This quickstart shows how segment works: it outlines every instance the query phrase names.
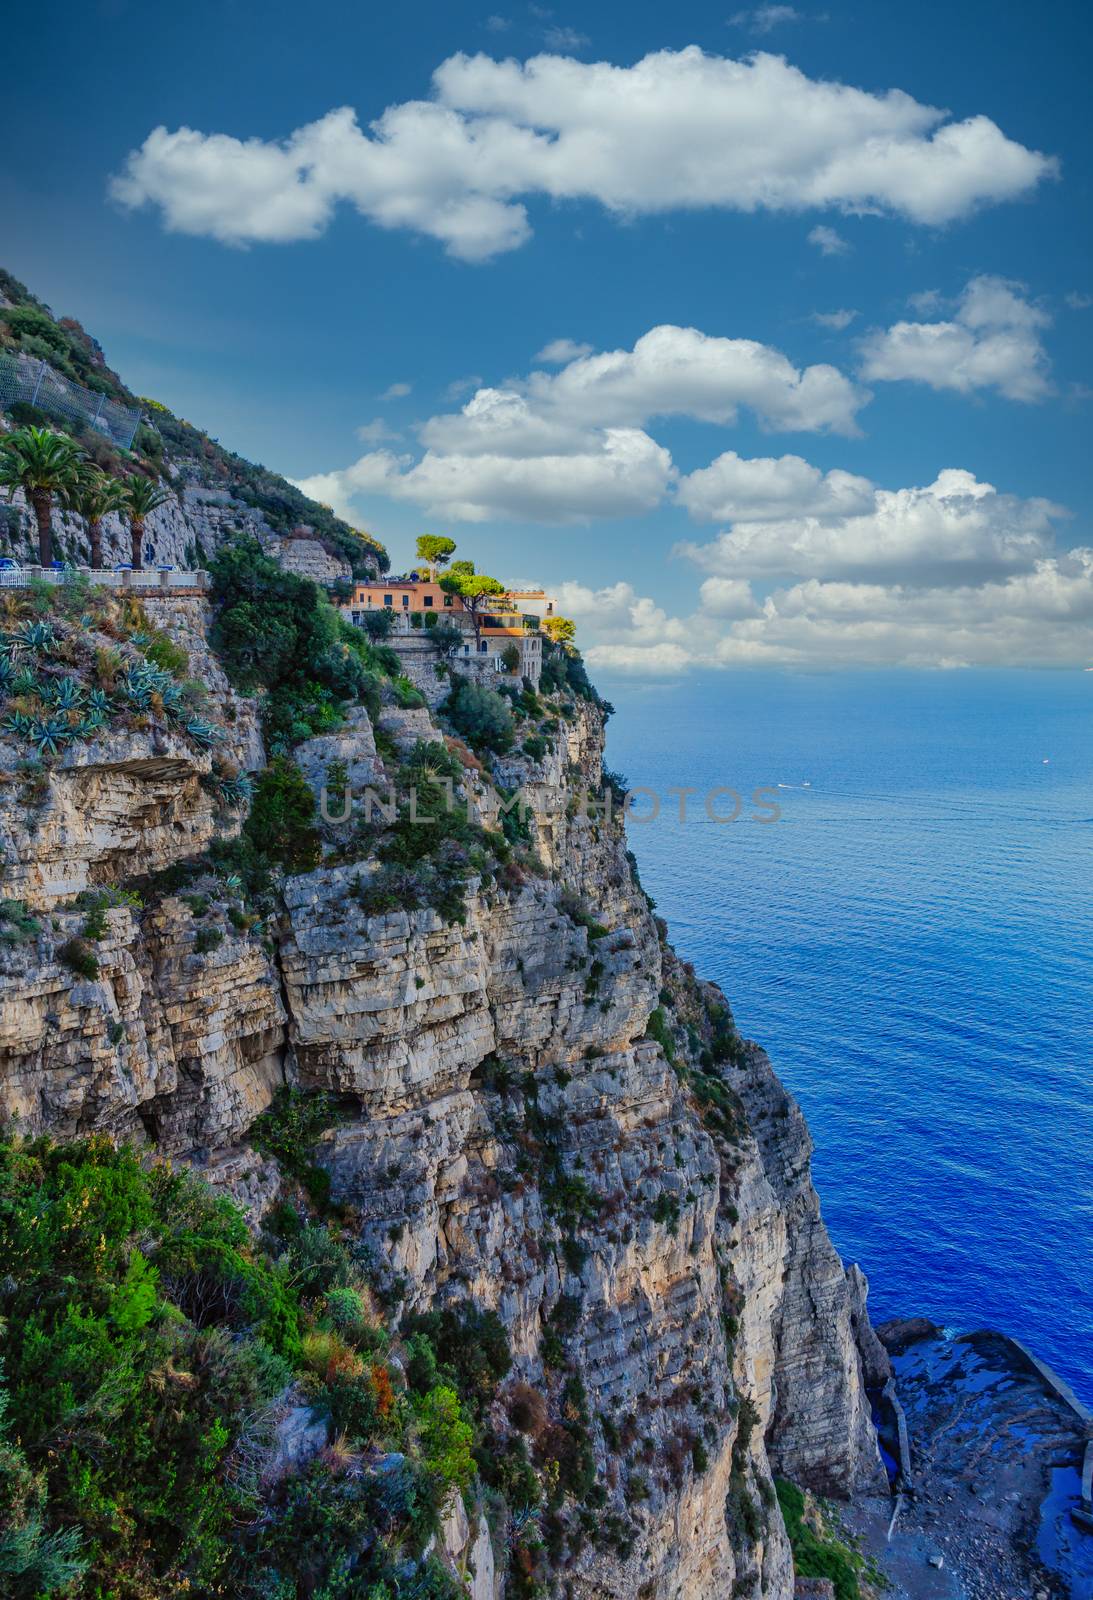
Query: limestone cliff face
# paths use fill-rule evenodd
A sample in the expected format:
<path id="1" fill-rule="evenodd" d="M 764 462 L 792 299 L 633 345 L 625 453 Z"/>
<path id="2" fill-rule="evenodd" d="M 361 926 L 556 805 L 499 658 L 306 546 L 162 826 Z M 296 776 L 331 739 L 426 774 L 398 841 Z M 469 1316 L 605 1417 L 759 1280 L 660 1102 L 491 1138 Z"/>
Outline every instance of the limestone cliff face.
<path id="1" fill-rule="evenodd" d="M 62 1134 L 100 1129 L 151 1140 L 231 1186 L 256 1213 L 275 1196 L 277 1171 L 248 1148 L 247 1129 L 283 1081 L 333 1090 L 345 1113 L 320 1147 L 335 1197 L 350 1203 L 398 1302 L 415 1309 L 467 1299 L 497 1310 L 509 1330 L 517 1372 L 561 1406 L 559 1361 L 581 1373 L 604 1504 L 570 1534 L 558 1568 L 559 1595 L 683 1600 L 792 1595 L 791 1555 L 770 1486 L 773 1471 L 832 1493 L 882 1481 L 853 1330 L 862 1310 L 819 1217 L 804 1121 L 759 1048 L 736 1041 L 725 999 L 674 957 L 635 878 L 619 821 L 581 812 L 574 797 L 601 772 L 603 725 L 598 707 L 582 702 L 540 761 L 511 757 L 497 778 L 531 799 L 531 833 L 545 874 L 473 886 L 462 925 L 427 909 L 366 916 L 357 890 L 371 863 L 337 858 L 283 884 L 283 912 L 262 925 L 231 917 L 231 889 L 210 875 L 198 900 L 152 889 L 143 908 L 109 910 L 95 978 L 77 976 L 59 957 L 83 917 L 69 902 L 82 887 L 144 876 L 198 853 L 230 823 L 201 786 L 201 758 L 181 747 L 86 746 L 30 797 L 13 781 L 0 787 L 0 816 L 8 842 L 1 893 L 38 912 L 38 932 L 1 949 L 0 1095 L 7 1118 Z M 383 764 L 367 714 L 358 709 L 342 731 L 297 752 L 314 785 L 337 760 L 357 787 L 382 779 Z M 205 679 L 244 764 L 261 761 L 252 706 L 233 695 L 209 659 Z M 427 712 L 387 709 L 380 748 L 441 736 Z M 472 815 L 491 820 L 498 792 L 471 768 L 464 783 Z M 480 1600 L 501 1590 L 480 1548 L 472 1592 Z M 173 620 L 201 659 L 201 614 Z M 452 1532 L 453 1554 L 467 1556 L 482 1527 Z"/>

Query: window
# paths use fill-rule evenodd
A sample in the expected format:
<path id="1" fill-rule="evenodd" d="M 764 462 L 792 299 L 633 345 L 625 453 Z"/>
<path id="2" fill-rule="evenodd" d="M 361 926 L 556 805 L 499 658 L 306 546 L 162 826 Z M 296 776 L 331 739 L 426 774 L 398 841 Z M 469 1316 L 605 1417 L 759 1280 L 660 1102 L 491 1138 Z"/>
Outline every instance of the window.
<path id="1" fill-rule="evenodd" d="M 356 610 L 352 612 L 352 621 L 354 625 L 361 625 L 362 614 L 360 611 Z"/>
<path id="2" fill-rule="evenodd" d="M 479 644 L 479 653 L 487 653 L 489 648 L 488 641 L 482 640 Z"/>
<path id="3" fill-rule="evenodd" d="M 444 603 L 445 607 L 451 607 L 453 604 L 453 598 L 450 594 L 446 594 L 444 599 Z"/>
<path id="4" fill-rule="evenodd" d="M 383 601 L 385 607 L 389 607 L 393 606 L 393 596 L 390 594 L 385 594 Z"/>
<path id="5" fill-rule="evenodd" d="M 403 593 L 401 599 L 403 608 L 408 610 L 410 602 L 410 595 L 407 593 Z"/>
<path id="6" fill-rule="evenodd" d="M 433 605 L 433 597 L 428 595 L 423 597 L 423 606 L 430 609 Z"/>

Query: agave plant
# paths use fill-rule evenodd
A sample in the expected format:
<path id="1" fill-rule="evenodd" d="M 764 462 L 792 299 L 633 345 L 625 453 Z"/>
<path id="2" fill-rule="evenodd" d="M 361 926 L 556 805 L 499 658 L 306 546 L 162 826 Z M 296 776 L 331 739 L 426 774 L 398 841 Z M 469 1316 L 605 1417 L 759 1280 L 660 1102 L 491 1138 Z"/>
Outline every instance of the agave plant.
<path id="1" fill-rule="evenodd" d="M 235 776 L 219 778 L 217 782 L 217 793 L 222 803 L 234 809 L 241 809 L 248 806 L 253 796 L 253 786 L 250 779 L 244 773 Z"/>
<path id="2" fill-rule="evenodd" d="M 11 686 L 12 692 L 18 696 L 23 696 L 37 693 L 40 687 L 38 677 L 30 667 L 25 666 L 15 673 Z"/>
<path id="3" fill-rule="evenodd" d="M 95 688 L 89 691 L 87 699 L 87 710 L 90 715 L 101 715 L 104 719 L 108 716 L 110 709 L 110 702 L 106 692 L 99 688 Z"/>
<path id="4" fill-rule="evenodd" d="M 181 686 L 175 682 L 171 682 L 161 689 L 160 696 L 165 710 L 169 715 L 180 716 L 185 708 L 184 696 Z"/>
<path id="5" fill-rule="evenodd" d="M 0 654 L 0 691 L 6 691 L 10 692 L 16 673 L 12 662 L 8 656 Z"/>
<path id="6" fill-rule="evenodd" d="M 69 675 L 59 680 L 55 681 L 51 687 L 50 698 L 55 706 L 60 710 L 73 710 L 79 708 L 84 696 L 83 685 L 76 679 Z"/>
<path id="7" fill-rule="evenodd" d="M 56 642 L 54 631 L 50 623 L 38 621 L 28 621 L 13 635 L 16 648 L 38 652 L 48 652 Z"/>
<path id="8" fill-rule="evenodd" d="M 87 739 L 95 736 L 106 726 L 107 718 L 100 710 L 87 710 L 73 731 L 76 737 Z"/>
<path id="9" fill-rule="evenodd" d="M 10 713 L 5 719 L 3 725 L 4 730 L 11 733 L 20 738 L 29 738 L 35 725 L 35 719 L 23 712 L 16 710 Z"/>
<path id="10" fill-rule="evenodd" d="M 33 719 L 30 734 L 36 746 L 39 755 L 55 755 L 59 753 L 60 745 L 73 737 L 73 730 L 66 718 L 59 715 L 52 715 L 46 718 Z"/>
<path id="11" fill-rule="evenodd" d="M 223 738 L 220 730 L 203 719 L 193 718 L 185 723 L 185 733 L 202 749 L 211 749 Z"/>

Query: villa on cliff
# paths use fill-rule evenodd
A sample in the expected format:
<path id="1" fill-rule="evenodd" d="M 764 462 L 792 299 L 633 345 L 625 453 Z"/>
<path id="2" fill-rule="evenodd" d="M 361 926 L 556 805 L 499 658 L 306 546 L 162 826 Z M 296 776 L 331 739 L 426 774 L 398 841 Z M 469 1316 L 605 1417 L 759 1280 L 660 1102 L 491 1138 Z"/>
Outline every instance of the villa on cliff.
<path id="1" fill-rule="evenodd" d="M 448 653 L 454 661 L 474 662 L 477 673 L 514 673 L 538 683 L 542 665 L 541 617 L 554 615 L 554 600 L 542 590 L 508 590 L 504 594 L 485 598 L 479 607 L 477 633 L 472 615 L 460 595 L 446 592 L 434 577 L 414 571 L 403 577 L 358 582 L 342 606 L 343 614 L 354 624 L 361 627 L 368 612 L 386 609 L 395 614 L 390 643 L 398 650 L 400 642 L 446 622 L 459 629 L 464 639 Z M 519 652 L 519 664 L 513 669 L 504 658 L 513 644 Z"/>

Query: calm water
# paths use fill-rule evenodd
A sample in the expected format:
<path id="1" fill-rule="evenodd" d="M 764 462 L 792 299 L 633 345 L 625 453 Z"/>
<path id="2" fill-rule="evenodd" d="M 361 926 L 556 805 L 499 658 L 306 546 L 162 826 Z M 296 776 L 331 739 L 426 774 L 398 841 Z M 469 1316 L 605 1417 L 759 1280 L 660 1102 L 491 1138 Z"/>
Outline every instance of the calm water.
<path id="1" fill-rule="evenodd" d="M 1093 766 L 1093 673 L 782 676 L 739 673 L 662 689 L 603 684 L 618 709 L 609 731 L 608 764 L 650 787 L 778 784 L 783 816 L 774 826 L 741 820 L 729 826 L 665 818 L 629 829 L 645 885 L 669 921 L 677 950 L 725 988 L 742 1032 L 761 1041 L 806 1111 L 817 1146 L 813 1167 L 829 1228 L 843 1256 L 860 1261 L 871 1279 L 873 1317 L 921 1313 L 958 1328 L 992 1325 L 1021 1337 L 1093 1402 Z"/>

